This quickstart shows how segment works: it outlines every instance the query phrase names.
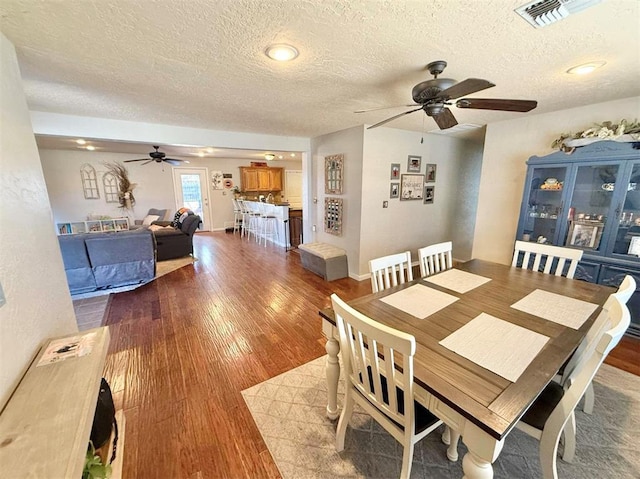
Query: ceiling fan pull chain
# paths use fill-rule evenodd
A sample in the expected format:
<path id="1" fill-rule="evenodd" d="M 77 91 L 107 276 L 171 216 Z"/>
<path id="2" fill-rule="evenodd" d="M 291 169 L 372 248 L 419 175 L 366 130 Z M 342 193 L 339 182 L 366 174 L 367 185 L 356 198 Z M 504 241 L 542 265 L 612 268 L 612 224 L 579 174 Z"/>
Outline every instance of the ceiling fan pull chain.
<path id="1" fill-rule="evenodd" d="M 425 116 L 423 116 L 422 119 L 422 135 L 420 143 L 423 144 L 424 140 L 424 136 L 425 126 L 424 124 L 425 120 Z"/>

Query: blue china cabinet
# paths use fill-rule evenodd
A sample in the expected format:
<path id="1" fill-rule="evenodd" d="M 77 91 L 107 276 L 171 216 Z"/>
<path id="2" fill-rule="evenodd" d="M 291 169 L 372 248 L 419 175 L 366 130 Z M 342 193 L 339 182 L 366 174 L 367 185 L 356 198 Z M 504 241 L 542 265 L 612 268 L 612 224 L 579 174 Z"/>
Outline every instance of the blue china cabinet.
<path id="1" fill-rule="evenodd" d="M 612 141 L 599 141 L 586 146 L 578 147 L 570 154 L 559 151 L 543 157 L 532 156 L 527 162 L 527 175 L 516 239 L 581 249 L 585 251 L 574 278 L 611 286 L 617 287 L 626 274 L 632 274 L 640 288 L 640 142 L 625 143 Z M 640 338 L 640 292 L 636 292 L 629 302 L 632 319 L 628 334 Z"/>

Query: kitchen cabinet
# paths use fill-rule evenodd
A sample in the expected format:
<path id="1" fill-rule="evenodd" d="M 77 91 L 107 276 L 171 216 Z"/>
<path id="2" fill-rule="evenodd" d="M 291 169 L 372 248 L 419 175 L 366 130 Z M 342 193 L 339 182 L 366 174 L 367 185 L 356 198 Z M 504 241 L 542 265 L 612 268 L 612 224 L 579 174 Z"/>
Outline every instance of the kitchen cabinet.
<path id="1" fill-rule="evenodd" d="M 265 192 L 282 191 L 282 168 L 276 168 L 240 167 L 241 173 L 241 190 L 248 192 Z"/>
<path id="2" fill-rule="evenodd" d="M 626 274 L 632 274 L 640 288 L 640 143 L 622 143 L 611 141 L 602 141 L 578 148 L 571 154 L 558 152 L 542 157 L 533 156 L 529 159 L 525 187 L 516 238 L 525 241 L 539 242 L 583 250 L 583 256 L 574 278 L 615 287 L 619 285 Z M 640 293 L 636 292 L 629 303 L 632 319 L 628 334 L 640 337 Z"/>

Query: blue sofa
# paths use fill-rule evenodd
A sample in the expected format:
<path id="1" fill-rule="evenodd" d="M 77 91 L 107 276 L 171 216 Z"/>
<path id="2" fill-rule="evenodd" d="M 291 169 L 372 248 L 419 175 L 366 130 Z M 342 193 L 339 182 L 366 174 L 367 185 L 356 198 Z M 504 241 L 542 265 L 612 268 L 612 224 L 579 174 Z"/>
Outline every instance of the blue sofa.
<path id="1" fill-rule="evenodd" d="M 153 233 L 145 228 L 134 231 L 78 234 L 58 237 L 69 288 L 71 294 L 85 293 L 101 289 L 114 288 L 127 285 L 145 283 L 152 280 L 155 276 L 155 241 Z"/>

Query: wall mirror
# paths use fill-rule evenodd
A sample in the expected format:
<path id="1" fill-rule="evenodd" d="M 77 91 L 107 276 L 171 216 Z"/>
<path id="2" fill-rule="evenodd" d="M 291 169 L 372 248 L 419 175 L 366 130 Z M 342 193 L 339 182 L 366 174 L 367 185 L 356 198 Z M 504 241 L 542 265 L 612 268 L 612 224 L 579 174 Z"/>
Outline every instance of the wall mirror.
<path id="1" fill-rule="evenodd" d="M 325 194 L 342 194 L 343 190 L 343 177 L 344 159 L 343 154 L 334 155 L 325 157 Z"/>

